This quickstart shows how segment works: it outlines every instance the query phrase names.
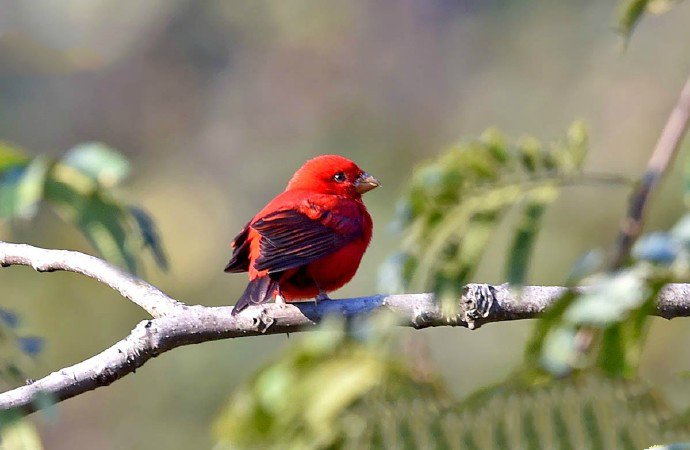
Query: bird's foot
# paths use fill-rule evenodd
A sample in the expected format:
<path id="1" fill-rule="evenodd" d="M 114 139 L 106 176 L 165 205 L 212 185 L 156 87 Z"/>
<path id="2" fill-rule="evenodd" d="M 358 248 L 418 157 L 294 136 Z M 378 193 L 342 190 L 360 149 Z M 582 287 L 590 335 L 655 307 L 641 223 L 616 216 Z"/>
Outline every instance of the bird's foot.
<path id="1" fill-rule="evenodd" d="M 314 303 L 317 304 L 322 301 L 326 301 L 331 300 L 330 298 L 325 291 L 320 291 L 318 295 L 314 298 Z"/>
<path id="2" fill-rule="evenodd" d="M 281 308 L 285 308 L 287 304 L 285 299 L 281 294 L 277 294 L 275 297 L 275 305 Z"/>

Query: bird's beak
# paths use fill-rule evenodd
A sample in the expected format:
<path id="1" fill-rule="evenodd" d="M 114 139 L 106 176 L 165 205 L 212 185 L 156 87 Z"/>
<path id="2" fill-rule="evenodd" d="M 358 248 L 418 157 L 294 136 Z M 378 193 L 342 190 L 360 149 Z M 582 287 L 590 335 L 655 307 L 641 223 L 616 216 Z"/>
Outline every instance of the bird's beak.
<path id="1" fill-rule="evenodd" d="M 356 190 L 359 194 L 363 194 L 375 188 L 380 186 L 380 182 L 375 178 L 367 173 L 362 173 L 355 181 L 354 185 Z"/>

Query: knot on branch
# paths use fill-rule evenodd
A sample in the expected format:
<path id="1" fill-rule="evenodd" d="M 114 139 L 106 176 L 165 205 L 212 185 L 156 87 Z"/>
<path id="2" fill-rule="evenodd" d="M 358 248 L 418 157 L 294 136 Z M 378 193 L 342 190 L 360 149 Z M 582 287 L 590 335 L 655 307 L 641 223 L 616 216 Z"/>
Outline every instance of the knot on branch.
<path id="1" fill-rule="evenodd" d="M 136 345 L 118 348 L 118 352 L 126 354 L 126 360 L 128 364 L 132 364 L 134 367 L 138 367 L 136 362 L 144 351 L 154 357 L 159 355 L 160 337 L 158 333 L 158 329 L 153 319 L 141 321 L 132 331 L 127 339 L 136 342 L 142 343 L 144 345 Z"/>
<path id="2" fill-rule="evenodd" d="M 469 284 L 464 287 L 460 301 L 461 315 L 461 319 L 467 323 L 467 327 L 471 330 L 478 328 L 481 324 L 481 319 L 485 319 L 489 316 L 492 307 L 496 298 L 496 290 L 492 285 L 486 284 Z"/>
<path id="3" fill-rule="evenodd" d="M 109 367 L 103 367 L 99 373 L 95 374 L 94 378 L 96 382 L 99 386 L 108 386 L 119 378 L 117 371 Z"/>
<path id="4" fill-rule="evenodd" d="M 261 333 L 265 333 L 275 321 L 275 319 L 269 315 L 267 309 L 264 307 L 262 307 L 257 310 L 256 314 L 251 317 L 252 325 L 257 331 Z"/>

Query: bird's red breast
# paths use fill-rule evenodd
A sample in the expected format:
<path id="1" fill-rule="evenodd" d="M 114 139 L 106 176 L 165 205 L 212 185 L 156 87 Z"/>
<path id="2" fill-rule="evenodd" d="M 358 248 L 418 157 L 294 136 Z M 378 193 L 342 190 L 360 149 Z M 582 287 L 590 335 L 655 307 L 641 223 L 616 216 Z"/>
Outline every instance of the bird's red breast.
<path id="1" fill-rule="evenodd" d="M 371 239 L 373 224 L 361 197 L 363 193 L 378 186 L 378 181 L 364 172 L 352 161 L 338 155 L 324 155 L 308 161 L 295 173 L 285 190 L 265 206 L 244 228 L 233 241 L 233 255 L 225 270 L 229 272 L 248 272 L 250 283 L 233 310 L 233 315 L 249 305 L 266 302 L 274 295 L 279 294 L 289 301 L 311 297 L 338 289 L 353 278 Z"/>

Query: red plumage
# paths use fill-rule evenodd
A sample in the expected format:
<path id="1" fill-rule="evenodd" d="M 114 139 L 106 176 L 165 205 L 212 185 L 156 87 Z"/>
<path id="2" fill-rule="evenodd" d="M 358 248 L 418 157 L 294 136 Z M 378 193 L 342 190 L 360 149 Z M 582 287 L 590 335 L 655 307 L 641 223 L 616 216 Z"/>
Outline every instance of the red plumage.
<path id="1" fill-rule="evenodd" d="M 349 159 L 335 155 L 323 155 L 307 161 L 292 177 L 285 190 L 265 206 L 244 228 L 235 238 L 232 245 L 233 255 L 224 271 L 233 273 L 248 272 L 250 283 L 233 310 L 234 315 L 251 304 L 262 304 L 278 294 L 287 301 L 309 298 L 327 298 L 325 293 L 338 289 L 351 280 L 371 239 L 373 224 L 360 195 L 380 185 L 377 180 L 363 171 Z"/>

